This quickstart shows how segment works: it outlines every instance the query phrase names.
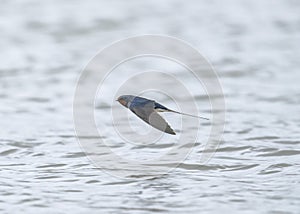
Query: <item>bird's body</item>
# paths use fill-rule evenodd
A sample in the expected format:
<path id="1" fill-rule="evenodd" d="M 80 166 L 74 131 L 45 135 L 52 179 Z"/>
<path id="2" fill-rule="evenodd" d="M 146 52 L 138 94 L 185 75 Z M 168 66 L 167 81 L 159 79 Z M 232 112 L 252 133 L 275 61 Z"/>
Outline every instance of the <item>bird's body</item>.
<path id="1" fill-rule="evenodd" d="M 171 112 L 184 115 L 201 118 L 204 119 L 208 119 L 206 118 L 200 117 L 183 113 L 172 110 L 158 103 L 153 100 L 149 100 L 149 99 L 137 96 L 129 95 L 122 95 L 116 100 L 118 101 L 124 106 L 128 108 L 135 114 L 144 121 L 155 128 L 166 133 L 174 135 L 176 134 L 175 132 L 170 126 L 157 112 Z"/>

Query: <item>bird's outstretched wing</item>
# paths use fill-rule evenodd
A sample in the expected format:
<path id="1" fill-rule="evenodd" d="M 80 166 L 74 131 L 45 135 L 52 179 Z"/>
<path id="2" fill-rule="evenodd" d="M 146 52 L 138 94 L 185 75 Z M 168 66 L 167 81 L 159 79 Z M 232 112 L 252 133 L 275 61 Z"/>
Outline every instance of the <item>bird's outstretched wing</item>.
<path id="1" fill-rule="evenodd" d="M 148 100 L 143 103 L 140 102 L 138 105 L 131 105 L 129 108 L 132 112 L 136 114 L 137 116 L 150 125 L 157 129 L 167 133 L 169 134 L 176 135 L 175 131 L 171 128 L 169 124 L 155 111 L 154 106 L 155 101 L 153 101 Z"/>

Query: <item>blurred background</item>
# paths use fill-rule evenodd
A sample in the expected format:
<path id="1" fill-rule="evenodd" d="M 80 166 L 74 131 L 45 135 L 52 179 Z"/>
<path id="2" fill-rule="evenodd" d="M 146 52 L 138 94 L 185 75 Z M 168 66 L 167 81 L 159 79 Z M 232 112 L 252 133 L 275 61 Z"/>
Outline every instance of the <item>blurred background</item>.
<path id="1" fill-rule="evenodd" d="M 236 213 L 298 213 L 300 205 L 300 172 L 299 168 L 300 152 L 299 128 L 300 124 L 300 74 L 299 70 L 300 46 L 300 2 L 295 0 L 277 1 L 240 1 L 236 0 L 222 1 L 185 1 L 181 0 L 151 1 L 95 1 L 64 0 L 44 1 L 31 0 L 23 1 L 1 0 L 0 15 L 0 143 L 0 209 L 1 213 L 64 213 L 68 212 L 77 213 L 89 212 L 94 213 L 218 213 L 226 211 Z M 200 165 L 195 158 L 190 158 L 169 174 L 150 180 L 118 179 L 97 169 L 85 156 L 77 142 L 73 127 L 72 104 L 77 80 L 83 68 L 97 52 L 114 41 L 142 34 L 157 34 L 173 36 L 186 41 L 195 47 L 211 62 L 218 74 L 226 97 L 226 124 L 223 143 L 209 164 Z M 195 157 L 202 151 L 195 151 Z"/>

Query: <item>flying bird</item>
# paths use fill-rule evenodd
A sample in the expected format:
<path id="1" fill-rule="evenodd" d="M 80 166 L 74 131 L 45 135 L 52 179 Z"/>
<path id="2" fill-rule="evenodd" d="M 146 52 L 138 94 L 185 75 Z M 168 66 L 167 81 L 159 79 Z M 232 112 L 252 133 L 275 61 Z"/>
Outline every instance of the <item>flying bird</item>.
<path id="1" fill-rule="evenodd" d="M 208 120 L 208 118 L 201 117 L 184 113 L 172 110 L 158 103 L 153 100 L 149 100 L 149 99 L 137 96 L 129 95 L 123 95 L 117 98 L 119 99 L 115 100 L 117 101 L 124 106 L 129 109 L 146 123 L 159 130 L 169 134 L 176 135 L 175 131 L 171 128 L 171 126 L 156 112 L 171 112 L 183 115 L 199 118 L 203 119 Z"/>

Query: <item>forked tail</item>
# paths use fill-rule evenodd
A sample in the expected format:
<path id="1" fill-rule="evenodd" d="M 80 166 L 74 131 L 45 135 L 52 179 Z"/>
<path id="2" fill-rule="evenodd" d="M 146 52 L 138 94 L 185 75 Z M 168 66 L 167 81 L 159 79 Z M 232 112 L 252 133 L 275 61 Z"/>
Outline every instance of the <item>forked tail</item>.
<path id="1" fill-rule="evenodd" d="M 168 109 L 169 111 L 175 113 L 183 115 L 192 117 L 197 118 L 208 120 L 210 119 L 203 117 L 189 114 L 176 111 Z"/>

